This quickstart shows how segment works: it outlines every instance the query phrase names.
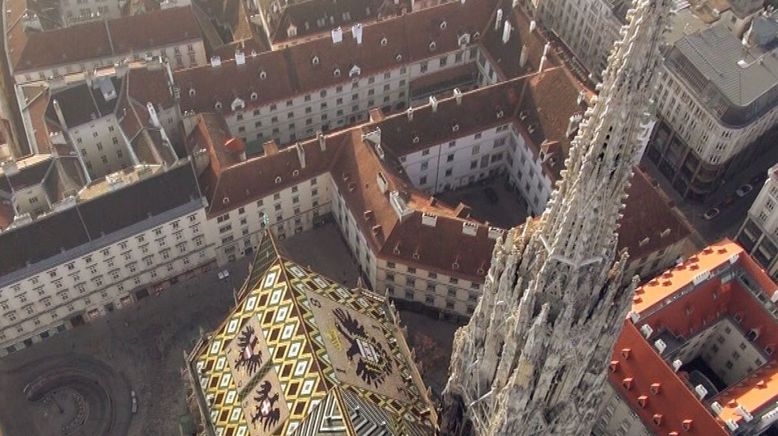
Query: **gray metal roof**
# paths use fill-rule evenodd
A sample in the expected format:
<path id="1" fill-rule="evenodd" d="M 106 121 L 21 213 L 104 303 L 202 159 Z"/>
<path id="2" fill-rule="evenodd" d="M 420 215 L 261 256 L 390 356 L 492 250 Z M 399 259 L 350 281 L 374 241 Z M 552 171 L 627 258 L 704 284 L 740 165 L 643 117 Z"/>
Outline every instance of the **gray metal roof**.
<path id="1" fill-rule="evenodd" d="M 758 47 L 752 48 L 745 47 L 738 38 L 722 26 L 714 26 L 703 31 L 683 37 L 677 41 L 667 57 L 668 66 L 684 79 L 703 101 L 709 104 L 711 109 L 717 112 L 725 123 L 737 125 L 746 124 L 774 106 L 778 98 L 778 50 L 766 51 Z"/>

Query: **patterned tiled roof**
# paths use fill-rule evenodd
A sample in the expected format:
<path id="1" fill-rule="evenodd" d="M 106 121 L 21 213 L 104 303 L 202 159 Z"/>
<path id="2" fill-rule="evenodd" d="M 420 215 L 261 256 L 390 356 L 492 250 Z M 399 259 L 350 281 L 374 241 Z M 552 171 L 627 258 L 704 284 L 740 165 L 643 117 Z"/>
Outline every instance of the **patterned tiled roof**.
<path id="1" fill-rule="evenodd" d="M 279 255 L 270 236 L 266 235 L 242 292 L 243 297 L 237 308 L 218 329 L 195 349 L 190 358 L 206 408 L 205 413 L 217 435 L 319 434 L 329 429 L 337 434 L 362 435 L 365 428 L 383 428 L 388 434 L 407 435 L 427 435 L 435 432 L 435 414 L 394 317 L 394 313 L 383 298 L 363 289 L 350 290 Z"/>

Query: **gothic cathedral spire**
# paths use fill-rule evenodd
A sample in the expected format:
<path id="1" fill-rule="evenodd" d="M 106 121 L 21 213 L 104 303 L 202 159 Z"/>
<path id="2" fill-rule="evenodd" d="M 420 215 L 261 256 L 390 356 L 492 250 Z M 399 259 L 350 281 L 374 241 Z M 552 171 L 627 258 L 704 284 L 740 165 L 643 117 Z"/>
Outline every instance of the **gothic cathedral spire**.
<path id="1" fill-rule="evenodd" d="M 457 331 L 444 402 L 442 433 L 454 435 L 473 432 L 479 435 L 589 434 L 601 407 L 607 362 L 631 300 L 634 284 L 624 287 L 622 278 L 626 254 L 616 254 L 618 224 L 632 169 L 641 151 L 639 137 L 645 127 L 654 74 L 660 59 L 659 47 L 668 22 L 672 0 L 635 0 L 606 68 L 598 98 L 586 114 L 570 150 L 563 175 L 541 219 L 514 229 L 496 244 L 481 300 L 468 325 Z"/>

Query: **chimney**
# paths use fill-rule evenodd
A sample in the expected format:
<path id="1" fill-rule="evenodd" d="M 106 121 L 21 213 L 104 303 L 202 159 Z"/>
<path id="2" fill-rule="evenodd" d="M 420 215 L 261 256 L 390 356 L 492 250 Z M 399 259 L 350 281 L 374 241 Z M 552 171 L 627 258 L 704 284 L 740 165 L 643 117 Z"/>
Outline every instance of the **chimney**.
<path id="1" fill-rule="evenodd" d="M 430 96 L 429 98 L 429 102 L 431 106 L 432 110 L 432 112 L 436 112 L 437 110 L 438 104 L 437 100 L 434 96 Z"/>
<path id="2" fill-rule="evenodd" d="M 528 49 L 526 45 L 527 44 L 523 44 L 521 49 L 519 61 L 520 68 L 524 68 L 526 64 L 528 56 Z"/>
<path id="3" fill-rule="evenodd" d="M 212 56 L 210 59 L 210 63 L 212 67 L 217 67 L 221 66 L 221 61 L 220 56 Z"/>
<path id="4" fill-rule="evenodd" d="M 363 27 L 361 23 L 358 23 L 352 26 L 352 34 L 358 45 L 362 45 L 363 31 Z"/>
<path id="5" fill-rule="evenodd" d="M 413 120 L 413 116 L 414 110 L 412 107 L 409 107 L 406 111 L 407 117 L 409 121 L 411 121 Z"/>
<path id="6" fill-rule="evenodd" d="M 245 54 L 239 47 L 235 52 L 235 61 L 237 65 L 241 65 L 245 64 L 246 61 Z"/>
<path id="7" fill-rule="evenodd" d="M 538 72 L 542 72 L 545 66 L 545 62 L 547 61 L 547 55 L 550 47 L 550 43 L 546 43 L 544 47 L 543 55 L 542 55 L 539 66 L 538 71 Z"/>
<path id="8" fill-rule="evenodd" d="M 3 161 L 0 165 L 0 169 L 2 169 L 6 177 L 15 175 L 19 172 L 18 165 L 14 159 L 8 159 L 10 160 Z"/>
<path id="9" fill-rule="evenodd" d="M 57 99 L 53 99 L 53 107 L 54 107 L 57 118 L 63 129 L 63 130 L 67 130 L 68 128 L 66 123 L 65 118 L 60 105 Z"/>
<path id="10" fill-rule="evenodd" d="M 305 151 L 300 142 L 295 143 L 295 149 L 296 149 L 301 169 L 304 169 L 306 166 L 306 160 Z"/>
<path id="11" fill-rule="evenodd" d="M 278 146 L 275 141 L 271 139 L 263 144 L 263 148 L 264 152 L 267 156 L 276 154 L 279 151 Z"/>
<path id="12" fill-rule="evenodd" d="M 499 25 L 501 21 L 503 16 L 503 12 L 501 8 L 497 10 L 496 17 L 495 21 L 494 28 L 495 31 L 499 29 Z"/>
<path id="13" fill-rule="evenodd" d="M 320 131 L 317 132 L 317 137 L 320 147 L 321 151 L 326 151 L 326 138 L 324 134 Z"/>
<path id="14" fill-rule="evenodd" d="M 529 31 L 530 33 L 534 31 L 536 28 L 536 24 L 535 20 L 533 20 L 530 22 Z"/>
<path id="15" fill-rule="evenodd" d="M 151 102 L 147 102 L 146 106 L 149 114 L 150 120 L 152 124 L 155 128 L 160 128 L 161 125 L 156 111 L 152 103 Z"/>
<path id="16" fill-rule="evenodd" d="M 338 44 L 342 42 L 343 34 L 342 28 L 341 27 L 337 27 L 331 31 L 331 35 L 333 44 Z"/>
<path id="17" fill-rule="evenodd" d="M 512 27 L 511 23 L 507 20 L 506 19 L 503 30 L 502 39 L 503 44 L 507 44 L 508 40 L 509 41 L 512 28 Z"/>
<path id="18" fill-rule="evenodd" d="M 455 88 L 453 91 L 453 94 L 455 98 L 457 105 L 461 105 L 462 101 L 462 93 L 459 88 Z"/>

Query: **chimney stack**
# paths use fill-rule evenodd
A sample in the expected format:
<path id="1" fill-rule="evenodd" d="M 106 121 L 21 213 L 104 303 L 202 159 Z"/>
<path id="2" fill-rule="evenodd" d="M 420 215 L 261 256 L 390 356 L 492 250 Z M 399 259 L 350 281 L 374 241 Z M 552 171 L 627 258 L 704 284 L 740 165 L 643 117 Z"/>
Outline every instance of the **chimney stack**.
<path id="1" fill-rule="evenodd" d="M 411 107 L 409 107 L 406 112 L 408 120 L 411 121 L 413 120 L 413 115 L 414 109 Z"/>
<path id="2" fill-rule="evenodd" d="M 455 88 L 453 91 L 453 94 L 456 100 L 457 105 L 461 105 L 462 99 L 462 93 L 460 89 L 459 88 Z"/>
<path id="3" fill-rule="evenodd" d="M 363 33 L 363 27 L 361 23 L 358 23 L 352 26 L 352 34 L 358 45 L 362 45 Z"/>
<path id="4" fill-rule="evenodd" d="M 535 20 L 533 20 L 530 22 L 529 31 L 532 32 L 536 29 L 536 24 Z"/>
<path id="5" fill-rule="evenodd" d="M 495 21 L 494 28 L 495 31 L 499 29 L 499 25 L 501 21 L 503 16 L 503 12 L 501 8 L 499 9 L 498 9 L 496 13 L 496 17 Z"/>
<path id="6" fill-rule="evenodd" d="M 151 123 L 155 128 L 160 128 L 161 125 L 157 114 L 156 110 L 151 102 L 147 102 L 146 106 L 148 111 Z"/>
<path id="7" fill-rule="evenodd" d="M 210 63 L 212 67 L 217 67 L 221 66 L 221 61 L 220 56 L 212 56 L 210 59 Z"/>
<path id="8" fill-rule="evenodd" d="M 317 133 L 317 137 L 320 147 L 321 151 L 326 151 L 326 138 L 322 131 L 318 131 Z"/>
<path id="9" fill-rule="evenodd" d="M 237 65 L 241 65 L 245 64 L 246 61 L 245 54 L 239 47 L 235 52 L 235 61 Z"/>
<path id="10" fill-rule="evenodd" d="M 546 43 L 544 47 L 543 55 L 542 55 L 539 66 L 538 71 L 538 72 L 542 72 L 545 66 L 545 62 L 547 61 L 547 55 L 550 47 L 550 43 Z"/>
<path id="11" fill-rule="evenodd" d="M 528 56 L 528 49 L 525 43 L 524 45 L 523 43 L 522 48 L 520 54 L 519 62 L 520 68 L 524 68 L 526 64 Z"/>
<path id="12" fill-rule="evenodd" d="M 429 102 L 431 106 L 432 112 L 436 112 L 437 111 L 438 103 L 437 99 L 433 96 L 430 96 L 429 98 Z"/>
<path id="13" fill-rule="evenodd" d="M 507 44 L 508 40 L 509 41 L 512 28 L 512 27 L 511 23 L 507 20 L 506 19 L 504 26 L 502 37 L 502 40 L 503 44 Z"/>
<path id="14" fill-rule="evenodd" d="M 300 142 L 295 143 L 295 148 L 297 152 L 300 165 L 301 169 L 304 169 L 306 166 L 306 160 L 305 151 Z"/>
<path id="15" fill-rule="evenodd" d="M 338 44 L 342 42 L 343 33 L 341 27 L 337 27 L 331 31 L 331 35 L 333 44 Z"/>

